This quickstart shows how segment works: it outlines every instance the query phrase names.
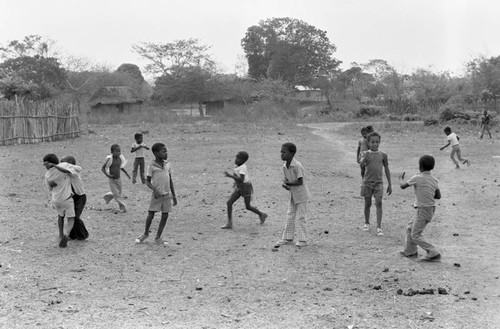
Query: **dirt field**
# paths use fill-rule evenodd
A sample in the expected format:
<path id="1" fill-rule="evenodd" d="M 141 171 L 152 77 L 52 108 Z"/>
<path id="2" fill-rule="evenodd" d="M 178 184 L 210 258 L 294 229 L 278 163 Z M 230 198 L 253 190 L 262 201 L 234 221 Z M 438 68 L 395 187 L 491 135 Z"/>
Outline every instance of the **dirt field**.
<path id="1" fill-rule="evenodd" d="M 500 160 L 491 156 L 500 154 L 496 142 L 477 139 L 473 130 L 460 133 L 463 155 L 471 159 L 472 165 L 456 171 L 448 157 L 449 151 L 438 151 L 446 140 L 441 128 L 391 131 L 374 124 L 382 133 L 381 150 L 388 152 L 394 193 L 384 197 L 383 237 L 363 230 L 363 200 L 359 197 L 360 177 L 355 155 L 360 124 L 349 130 L 339 124 L 319 124 L 308 127 L 291 125 L 249 125 L 225 126 L 204 121 L 194 125 L 89 127 L 94 132 L 71 141 L 0 147 L 0 279 L 1 283 L 0 328 L 351 328 L 498 328 L 500 324 L 500 263 L 497 253 L 500 248 Z M 108 189 L 107 181 L 100 169 L 111 144 L 118 143 L 129 162 L 126 169 L 131 173 L 133 132 L 149 130 L 143 141 L 150 145 L 158 141 L 167 143 L 179 204 L 172 212 L 163 236 L 170 246 L 158 246 L 150 242 L 138 246 L 133 241 L 143 230 L 150 193 L 145 185 L 133 185 L 124 177 L 124 193 L 129 211 L 125 214 L 114 214 L 115 204 L 105 205 L 102 196 Z M 50 205 L 50 196 L 43 184 L 42 158 L 49 152 L 59 156 L 74 155 L 82 167 L 88 201 L 83 216 L 91 237 L 83 242 L 71 241 L 65 249 L 57 247 L 57 215 Z M 434 174 L 439 180 L 443 197 L 438 203 L 435 219 L 424 233 L 443 253 L 440 263 L 421 263 L 399 257 L 405 224 L 414 214 L 412 189 L 399 189 L 397 175 L 404 170 L 409 175 L 418 172 L 418 158 L 425 153 L 433 154 L 437 161 Z M 290 245 L 272 250 L 284 226 L 288 194 L 281 186 L 280 145 L 290 140 L 298 145 L 297 157 L 306 168 L 308 185 L 314 197 L 308 207 L 310 246 L 300 249 Z M 235 154 L 241 149 L 250 153 L 248 166 L 255 192 L 254 204 L 270 215 L 264 226 L 260 226 L 256 215 L 245 210 L 241 199 L 234 206 L 235 227 L 231 230 L 220 230 L 226 219 L 226 201 L 231 192 L 232 182 L 223 176 L 223 171 L 232 168 Z M 436 289 L 434 294 L 408 295 L 409 289 L 419 290 Z M 159 219 L 158 213 L 152 224 L 152 235 L 156 232 Z M 438 287 L 445 289 L 448 294 L 437 294 Z"/>

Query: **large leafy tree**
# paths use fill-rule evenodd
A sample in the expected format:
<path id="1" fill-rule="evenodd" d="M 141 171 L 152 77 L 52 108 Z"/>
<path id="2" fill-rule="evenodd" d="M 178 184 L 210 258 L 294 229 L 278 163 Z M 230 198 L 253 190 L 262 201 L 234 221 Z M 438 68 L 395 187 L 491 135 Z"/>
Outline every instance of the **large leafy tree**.
<path id="1" fill-rule="evenodd" d="M 301 85 L 310 86 L 318 75 L 336 70 L 340 62 L 333 57 L 336 47 L 329 40 L 325 32 L 300 20 L 291 18 L 274 18 L 259 22 L 259 24 L 248 28 L 245 36 L 241 42 L 248 61 L 248 73 L 251 78 L 259 79 L 264 78 L 282 79 L 293 85 Z"/>
<path id="2" fill-rule="evenodd" d="M 183 69 L 191 67 L 200 67 L 204 69 L 209 69 L 214 66 L 214 62 L 208 52 L 210 47 L 202 44 L 196 39 L 187 39 L 185 40 L 178 40 L 162 44 L 143 42 L 132 46 L 133 50 L 148 61 L 148 63 L 145 68 L 146 72 L 156 76 L 169 75 L 178 75 L 182 74 Z"/>

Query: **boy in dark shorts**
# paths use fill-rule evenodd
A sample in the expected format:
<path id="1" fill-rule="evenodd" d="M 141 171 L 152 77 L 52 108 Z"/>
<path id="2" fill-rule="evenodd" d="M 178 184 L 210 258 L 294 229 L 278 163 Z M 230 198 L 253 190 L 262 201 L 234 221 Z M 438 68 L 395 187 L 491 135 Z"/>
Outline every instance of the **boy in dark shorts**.
<path id="1" fill-rule="evenodd" d="M 251 211 L 258 215 L 260 220 L 260 224 L 263 224 L 268 216 L 267 214 L 260 211 L 251 205 L 251 200 L 253 192 L 253 187 L 250 181 L 246 164 L 245 164 L 249 157 L 248 153 L 244 151 L 241 151 L 237 153 L 235 161 L 236 167 L 233 173 L 225 172 L 225 176 L 234 179 L 234 190 L 227 202 L 227 215 L 228 219 L 226 224 L 220 228 L 225 229 L 231 229 L 233 225 L 232 216 L 232 206 L 240 197 L 244 198 L 246 209 Z"/>

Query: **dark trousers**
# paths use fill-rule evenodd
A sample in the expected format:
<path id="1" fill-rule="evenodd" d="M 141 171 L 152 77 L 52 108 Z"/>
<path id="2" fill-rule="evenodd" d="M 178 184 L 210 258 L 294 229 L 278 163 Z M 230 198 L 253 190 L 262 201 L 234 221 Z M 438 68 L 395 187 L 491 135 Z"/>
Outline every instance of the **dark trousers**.
<path id="1" fill-rule="evenodd" d="M 84 223 L 81 219 L 81 215 L 84 209 L 86 202 L 86 194 L 80 195 L 74 194 L 73 196 L 75 211 L 75 218 L 74 225 L 69 235 L 70 239 L 77 240 L 84 240 L 88 238 L 89 234 L 86 228 Z"/>

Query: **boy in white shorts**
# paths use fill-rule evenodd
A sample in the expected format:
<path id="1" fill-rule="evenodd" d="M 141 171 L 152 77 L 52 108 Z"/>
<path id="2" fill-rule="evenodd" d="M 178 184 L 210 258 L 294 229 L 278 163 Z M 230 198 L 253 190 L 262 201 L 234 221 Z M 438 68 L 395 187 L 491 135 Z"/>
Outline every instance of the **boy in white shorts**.
<path id="1" fill-rule="evenodd" d="M 43 163 L 47 170 L 45 174 L 45 182 L 51 192 L 53 205 L 58 214 L 59 242 L 59 247 L 63 248 L 67 247 L 68 237 L 73 227 L 75 214 L 73 198 L 72 199 L 71 181 L 69 175 L 58 170 L 54 167 L 60 162 L 55 154 L 47 154 L 43 159 Z M 64 218 L 67 217 L 66 234 L 64 234 Z"/>
<path id="2" fill-rule="evenodd" d="M 161 237 L 162 233 L 167 221 L 169 213 L 172 208 L 172 201 L 174 206 L 177 205 L 177 201 L 171 174 L 171 164 L 167 161 L 168 155 L 166 146 L 162 143 L 155 143 L 151 149 L 156 159 L 148 166 L 147 170 L 146 185 L 153 191 L 148 211 L 148 215 L 146 219 L 145 229 L 144 233 L 135 240 L 136 243 L 143 243 L 149 236 L 150 227 L 152 223 L 155 213 L 161 211 L 161 219 L 155 239 L 155 244 L 167 245 L 167 242 L 163 241 Z"/>

